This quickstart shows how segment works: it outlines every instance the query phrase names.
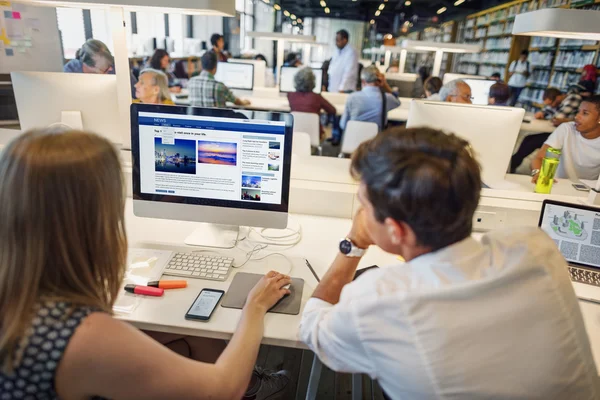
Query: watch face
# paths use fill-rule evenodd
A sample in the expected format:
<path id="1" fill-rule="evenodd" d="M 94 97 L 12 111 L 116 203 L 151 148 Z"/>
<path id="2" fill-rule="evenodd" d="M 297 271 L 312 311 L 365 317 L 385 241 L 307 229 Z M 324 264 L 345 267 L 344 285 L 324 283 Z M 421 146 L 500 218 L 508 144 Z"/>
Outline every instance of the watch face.
<path id="1" fill-rule="evenodd" d="M 352 250 L 352 243 L 348 240 L 341 240 L 339 248 L 340 248 L 340 252 L 345 255 L 349 254 Z"/>

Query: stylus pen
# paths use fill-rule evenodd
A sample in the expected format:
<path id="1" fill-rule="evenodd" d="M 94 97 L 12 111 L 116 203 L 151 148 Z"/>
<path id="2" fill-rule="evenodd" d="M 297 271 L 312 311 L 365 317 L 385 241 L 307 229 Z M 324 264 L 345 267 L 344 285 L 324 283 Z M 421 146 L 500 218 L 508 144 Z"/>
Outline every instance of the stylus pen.
<path id="1" fill-rule="evenodd" d="M 311 265 L 307 259 L 305 259 L 307 265 L 310 270 L 314 276 L 318 283 L 320 280 L 318 276 Z"/>

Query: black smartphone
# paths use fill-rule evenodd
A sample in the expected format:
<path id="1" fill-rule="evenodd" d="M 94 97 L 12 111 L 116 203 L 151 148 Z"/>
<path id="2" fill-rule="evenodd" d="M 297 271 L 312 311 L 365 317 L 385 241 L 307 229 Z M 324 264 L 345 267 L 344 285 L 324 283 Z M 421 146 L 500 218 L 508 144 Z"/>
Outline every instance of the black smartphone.
<path id="1" fill-rule="evenodd" d="M 220 300 L 224 294 L 224 290 L 208 289 L 203 289 L 199 294 L 184 317 L 187 319 L 192 320 L 208 321 L 210 318 Z"/>

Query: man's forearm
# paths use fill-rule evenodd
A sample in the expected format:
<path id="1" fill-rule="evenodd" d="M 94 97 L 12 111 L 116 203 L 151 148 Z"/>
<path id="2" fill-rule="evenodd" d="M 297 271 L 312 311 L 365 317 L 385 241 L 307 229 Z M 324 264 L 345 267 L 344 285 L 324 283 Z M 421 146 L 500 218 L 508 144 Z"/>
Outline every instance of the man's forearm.
<path id="1" fill-rule="evenodd" d="M 337 304 L 339 301 L 341 292 L 343 287 L 352 281 L 355 275 L 357 267 L 361 259 L 357 257 L 347 257 L 339 253 L 332 265 L 315 290 L 312 297 L 318 298 L 331 304 Z"/>

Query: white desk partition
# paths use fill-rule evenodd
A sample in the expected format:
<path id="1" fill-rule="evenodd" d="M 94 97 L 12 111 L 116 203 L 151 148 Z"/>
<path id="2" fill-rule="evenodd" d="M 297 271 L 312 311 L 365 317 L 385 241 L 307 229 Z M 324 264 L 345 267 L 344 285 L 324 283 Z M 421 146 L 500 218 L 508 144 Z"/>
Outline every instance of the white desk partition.
<path id="1" fill-rule="evenodd" d="M 461 79 L 476 79 L 483 80 L 488 78 L 484 76 L 475 75 L 459 74 L 449 73 L 445 73 L 443 77 L 443 84 L 445 84 L 454 80 Z"/>

